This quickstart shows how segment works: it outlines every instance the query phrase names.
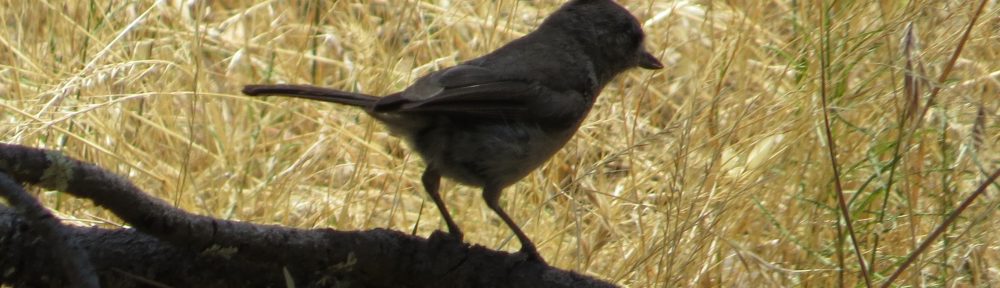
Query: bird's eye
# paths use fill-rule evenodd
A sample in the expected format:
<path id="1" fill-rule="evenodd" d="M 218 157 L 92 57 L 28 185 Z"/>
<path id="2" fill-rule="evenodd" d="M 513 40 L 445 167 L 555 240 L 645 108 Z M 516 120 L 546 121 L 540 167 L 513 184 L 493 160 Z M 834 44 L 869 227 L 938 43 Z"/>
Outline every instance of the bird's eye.
<path id="1" fill-rule="evenodd" d="M 634 25 L 629 25 L 624 29 L 624 33 L 628 38 L 630 42 L 628 44 L 632 47 L 640 47 L 644 39 L 644 35 L 640 28 Z"/>

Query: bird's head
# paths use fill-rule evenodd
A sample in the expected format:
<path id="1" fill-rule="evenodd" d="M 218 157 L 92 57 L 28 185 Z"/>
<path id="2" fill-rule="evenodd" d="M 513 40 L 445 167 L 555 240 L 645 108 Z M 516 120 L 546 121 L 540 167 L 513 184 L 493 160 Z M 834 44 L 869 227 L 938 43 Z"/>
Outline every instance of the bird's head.
<path id="1" fill-rule="evenodd" d="M 639 22 L 628 10 L 611 0 L 572 0 L 564 5 L 545 20 L 539 29 L 554 29 L 575 38 L 584 48 L 594 61 L 610 69 L 614 75 L 630 68 L 659 69 L 663 68 L 662 63 L 645 48 L 645 34 Z"/>

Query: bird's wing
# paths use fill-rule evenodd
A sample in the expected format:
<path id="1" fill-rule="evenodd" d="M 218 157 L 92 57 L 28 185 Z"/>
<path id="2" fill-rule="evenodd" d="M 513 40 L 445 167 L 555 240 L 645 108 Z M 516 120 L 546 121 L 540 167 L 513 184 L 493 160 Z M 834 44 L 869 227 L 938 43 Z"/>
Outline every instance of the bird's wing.
<path id="1" fill-rule="evenodd" d="M 459 65 L 424 76 L 404 91 L 384 97 L 374 105 L 373 110 L 379 112 L 443 113 L 473 115 L 487 117 L 528 117 L 535 116 L 533 110 L 538 110 L 539 102 L 547 102 L 547 98 L 558 97 L 557 93 L 530 81 L 502 77 L 485 68 L 468 65 Z"/>

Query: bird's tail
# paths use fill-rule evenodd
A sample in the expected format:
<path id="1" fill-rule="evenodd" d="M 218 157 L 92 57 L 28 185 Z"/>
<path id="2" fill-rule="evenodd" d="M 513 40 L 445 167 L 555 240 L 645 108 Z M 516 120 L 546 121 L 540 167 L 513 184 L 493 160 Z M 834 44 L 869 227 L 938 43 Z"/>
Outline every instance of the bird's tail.
<path id="1" fill-rule="evenodd" d="M 337 90 L 307 85 L 295 85 L 277 84 L 275 85 L 247 85 L 242 89 L 243 94 L 250 96 L 284 96 L 308 99 L 349 105 L 363 107 L 371 107 L 380 97 L 364 94 Z"/>

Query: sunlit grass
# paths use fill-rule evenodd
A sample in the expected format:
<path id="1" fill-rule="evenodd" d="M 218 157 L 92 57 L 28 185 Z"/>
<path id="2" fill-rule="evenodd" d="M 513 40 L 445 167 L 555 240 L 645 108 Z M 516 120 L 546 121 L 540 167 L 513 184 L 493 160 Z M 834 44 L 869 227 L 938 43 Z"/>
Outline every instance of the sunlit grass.
<path id="1" fill-rule="evenodd" d="M 503 204 L 551 264 L 588 273 L 629 287 L 716 286 L 728 287 L 865 285 L 837 207 L 833 172 L 824 134 L 821 95 L 825 91 L 842 183 L 856 234 L 873 282 L 878 284 L 987 174 L 1000 167 L 1000 6 L 988 3 L 945 82 L 938 83 L 979 1 L 874 2 L 870 1 L 702 1 L 628 1 L 623 3 L 645 23 L 649 49 L 661 58 L 667 68 L 656 72 L 632 70 L 609 85 L 576 137 L 542 169 L 504 191 Z M 253 99 L 239 96 L 241 85 L 255 83 L 306 83 L 375 94 L 397 92 L 422 74 L 481 55 L 533 29 L 560 1 L 75 1 L 0 1 L 0 130 L 2 141 L 59 150 L 127 176 L 146 191 L 196 213 L 251 222 L 351 230 L 384 227 L 426 235 L 444 225 L 419 183 L 423 162 L 361 111 L 348 107 L 275 97 Z M 997 184 L 895 283 L 916 286 L 1000 286 Z M 518 242 L 481 200 L 480 191 L 445 181 L 444 196 L 469 242 L 513 252 Z M 86 202 L 54 192 L 36 191 L 48 206 L 69 220 L 113 226 L 123 224 L 111 214 Z M 912 103 L 922 110 L 933 87 L 942 87 L 924 118 L 902 117 Z M 912 23 L 916 42 L 909 55 L 902 50 L 906 26 Z M 916 103 L 904 88 L 906 77 L 919 80 Z M 826 90 L 820 84 L 825 68 Z"/>

